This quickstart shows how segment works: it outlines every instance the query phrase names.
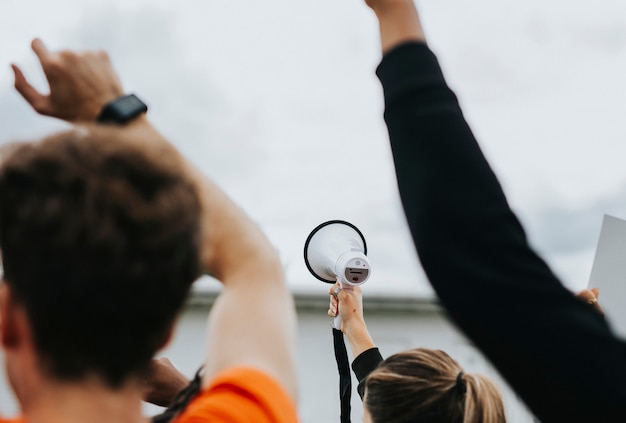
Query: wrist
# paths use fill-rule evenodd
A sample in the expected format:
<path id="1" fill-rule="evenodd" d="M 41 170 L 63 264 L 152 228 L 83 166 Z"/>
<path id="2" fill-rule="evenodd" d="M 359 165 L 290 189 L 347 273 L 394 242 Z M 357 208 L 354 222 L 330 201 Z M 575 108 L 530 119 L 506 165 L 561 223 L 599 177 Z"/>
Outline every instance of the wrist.
<path id="1" fill-rule="evenodd" d="M 384 1 L 370 2 L 372 3 L 368 5 L 380 20 L 381 17 L 385 17 L 389 15 L 394 15 L 400 13 L 406 13 L 407 11 L 415 9 L 415 5 L 413 0 L 386 0 Z"/>
<path id="2" fill-rule="evenodd" d="M 390 0 L 388 1 L 378 2 L 373 9 L 379 22 L 379 26 L 381 41 L 381 47 L 384 54 L 401 44 L 407 42 L 425 42 L 425 36 L 422 28 L 417 10 L 412 0 Z"/>
<path id="3" fill-rule="evenodd" d="M 358 324 L 355 324 L 344 326 L 344 332 L 349 342 L 353 357 L 356 357 L 363 352 L 376 346 L 364 322 Z"/>
<path id="4" fill-rule="evenodd" d="M 96 120 L 100 123 L 121 124 L 125 124 L 143 115 L 147 112 L 147 105 L 134 94 L 129 94 L 125 95 L 122 95 L 105 104 L 99 113 Z"/>

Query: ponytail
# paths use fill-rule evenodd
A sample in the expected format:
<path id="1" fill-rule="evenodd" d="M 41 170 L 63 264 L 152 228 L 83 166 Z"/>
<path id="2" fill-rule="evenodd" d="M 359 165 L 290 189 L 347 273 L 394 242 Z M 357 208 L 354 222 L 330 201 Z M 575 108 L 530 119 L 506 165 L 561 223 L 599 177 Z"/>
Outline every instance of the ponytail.
<path id="1" fill-rule="evenodd" d="M 474 374 L 465 374 L 459 364 L 443 351 L 418 348 L 393 355 L 386 359 L 367 377 L 364 405 L 374 423 L 399 423 L 409 421 L 418 421 L 432 423 L 506 423 L 503 402 L 499 391 L 493 382 L 485 376 Z"/>
<path id="2" fill-rule="evenodd" d="M 466 387 L 464 403 L 464 412 L 463 423 L 505 423 L 506 419 L 504 407 L 500 391 L 491 379 L 483 375 L 474 373 L 475 374 L 464 374 L 463 381 Z"/>

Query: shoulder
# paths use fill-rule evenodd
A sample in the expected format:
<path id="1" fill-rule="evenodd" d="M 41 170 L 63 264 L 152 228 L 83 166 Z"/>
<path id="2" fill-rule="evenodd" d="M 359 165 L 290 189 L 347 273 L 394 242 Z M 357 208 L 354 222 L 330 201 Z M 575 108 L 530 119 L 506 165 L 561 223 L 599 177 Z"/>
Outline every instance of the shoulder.
<path id="1" fill-rule="evenodd" d="M 224 421 L 235 423 L 252 421 L 262 423 L 296 423 L 298 419 L 295 405 L 291 400 L 287 393 L 277 381 L 262 371 L 248 367 L 239 367 L 226 370 L 216 376 L 210 384 L 189 405 L 185 411 L 175 422 L 180 423 L 190 423 L 211 421 L 215 422 Z"/>

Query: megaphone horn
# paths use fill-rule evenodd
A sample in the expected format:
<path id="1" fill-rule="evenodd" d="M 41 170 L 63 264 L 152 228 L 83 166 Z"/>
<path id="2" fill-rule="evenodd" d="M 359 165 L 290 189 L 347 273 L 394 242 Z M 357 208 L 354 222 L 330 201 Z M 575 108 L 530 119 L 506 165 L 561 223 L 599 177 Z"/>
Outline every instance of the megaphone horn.
<path id="1" fill-rule="evenodd" d="M 323 282 L 333 284 L 337 282 L 354 286 L 361 285 L 369 278 L 370 268 L 369 261 L 366 256 L 367 248 L 365 239 L 357 227 L 348 222 L 340 220 L 330 220 L 319 225 L 309 234 L 304 247 L 304 258 L 306 266 L 312 275 Z"/>
<path id="2" fill-rule="evenodd" d="M 304 258 L 306 266 L 312 275 L 323 282 L 332 284 L 339 282 L 343 288 L 360 285 L 366 282 L 370 275 L 370 262 L 366 256 L 367 248 L 365 239 L 357 227 L 348 222 L 340 220 L 330 220 L 319 225 L 309 234 L 304 247 Z M 341 327 L 341 321 L 338 315 L 334 321 L 333 325 L 338 331 Z"/>

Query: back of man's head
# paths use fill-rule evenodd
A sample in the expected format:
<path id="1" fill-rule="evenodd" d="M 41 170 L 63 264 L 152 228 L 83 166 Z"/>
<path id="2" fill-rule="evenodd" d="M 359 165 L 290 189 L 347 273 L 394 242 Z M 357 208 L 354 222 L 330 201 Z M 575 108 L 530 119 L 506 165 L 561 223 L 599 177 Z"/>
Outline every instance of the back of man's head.
<path id="1" fill-rule="evenodd" d="M 97 127 L 86 130 L 75 130 L 52 136 L 38 143 L 24 144 L 14 148 L 0 167 L 0 244 L 6 281 L 13 296 L 26 310 L 41 368 L 57 379 L 78 380 L 96 374 L 112 387 L 118 386 L 130 376 L 143 370 L 155 352 L 164 343 L 175 318 L 183 304 L 191 284 L 199 274 L 199 200 L 193 184 L 183 176 L 178 162 L 143 148 L 122 129 Z"/>

